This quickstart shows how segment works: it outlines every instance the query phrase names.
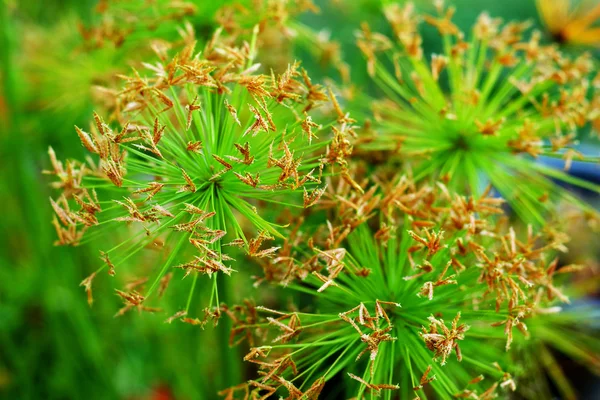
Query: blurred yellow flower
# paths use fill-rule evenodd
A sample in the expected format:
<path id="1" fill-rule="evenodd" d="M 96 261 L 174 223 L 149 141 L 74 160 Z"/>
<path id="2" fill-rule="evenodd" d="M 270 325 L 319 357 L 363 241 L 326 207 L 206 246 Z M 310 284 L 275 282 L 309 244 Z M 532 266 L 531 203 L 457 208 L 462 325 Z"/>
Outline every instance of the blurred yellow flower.
<path id="1" fill-rule="evenodd" d="M 540 17 L 553 37 L 560 42 L 576 45 L 580 45 L 600 47 L 600 11 L 600 4 L 595 0 L 536 0 L 536 4 L 540 15 Z"/>

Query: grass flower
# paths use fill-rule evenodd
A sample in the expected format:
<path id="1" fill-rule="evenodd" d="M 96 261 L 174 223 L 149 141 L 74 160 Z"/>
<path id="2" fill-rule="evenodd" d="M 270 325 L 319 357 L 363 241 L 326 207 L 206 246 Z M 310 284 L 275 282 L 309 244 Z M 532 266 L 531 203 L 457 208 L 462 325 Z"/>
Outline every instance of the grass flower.
<path id="1" fill-rule="evenodd" d="M 598 95 L 593 93 L 599 82 L 593 75 L 594 60 L 587 53 L 573 59 L 563 55 L 556 47 L 541 45 L 539 31 L 527 36 L 528 23 L 504 23 L 485 14 L 481 14 L 468 37 L 452 22 L 453 8 L 446 9 L 438 2 L 438 16 L 421 16 L 416 14 L 411 4 L 406 6 L 390 5 L 384 9 L 394 33 L 394 40 L 372 31 L 366 24 L 358 37 L 358 45 L 366 57 L 368 70 L 386 97 L 373 106 L 376 122 L 372 128 L 377 134 L 373 137 L 363 137 L 362 149 L 398 150 L 402 158 L 413 163 L 416 179 L 431 177 L 443 180 L 459 192 L 468 190 L 476 196 L 490 183 L 509 203 L 524 221 L 542 223 L 555 200 L 566 199 L 586 208 L 583 203 L 556 184 L 554 180 L 570 183 L 599 194 L 600 186 L 573 177 L 566 172 L 574 160 L 595 161 L 594 157 L 586 157 L 577 150 L 578 141 L 587 126 L 598 118 Z M 429 55 L 423 50 L 419 24 L 423 20 L 435 28 L 442 38 L 442 53 Z M 542 156 L 564 159 L 564 171 L 554 170 L 537 161 Z"/>
<path id="2" fill-rule="evenodd" d="M 73 245 L 82 242 L 83 232 L 92 227 L 94 238 L 108 238 L 118 225 L 130 226 L 130 237 L 102 253 L 103 268 L 113 275 L 133 256 L 148 247 L 163 250 L 166 260 L 145 294 L 134 292 L 118 294 L 124 299 L 126 308 L 143 307 L 145 298 L 159 288 L 171 268 L 178 268 L 194 276 L 186 311 L 190 305 L 197 276 L 204 273 L 214 278 L 211 305 L 219 303 L 216 281 L 217 272 L 230 275 L 232 258 L 225 249 L 241 247 L 251 256 L 259 258 L 270 257 L 276 248 L 261 248 L 275 236 L 282 236 L 281 227 L 275 224 L 276 210 L 310 207 L 318 201 L 324 189 L 322 176 L 338 170 L 347 175 L 345 158 L 351 150 L 345 138 L 352 126 L 343 118 L 322 124 L 313 119 L 313 109 L 323 103 L 335 100 L 293 63 L 283 74 L 264 75 L 256 72 L 261 67 L 253 62 L 256 50 L 254 36 L 251 43 L 241 42 L 239 46 L 218 31 L 202 52 L 196 53 L 192 43 L 171 59 L 164 51 L 158 51 L 159 59 L 155 64 L 144 64 L 150 72 L 146 77 L 137 71 L 125 78 L 126 84 L 118 98 L 117 116 L 125 121 L 121 128 L 114 129 L 96 114 L 90 132 L 75 127 L 83 146 L 94 156 L 85 163 L 70 161 L 63 165 L 50 149 L 52 170 L 46 172 L 57 176 L 58 182 L 53 185 L 64 193 L 51 203 L 58 217 L 54 220 L 60 244 Z M 193 256 L 182 250 L 186 242 L 196 250 Z M 176 265 L 185 253 L 190 257 L 185 263 Z M 90 291 L 92 275 L 83 285 Z"/>
<path id="3" fill-rule="evenodd" d="M 252 320 L 235 318 L 232 336 L 251 339 L 251 349 L 245 360 L 257 365 L 260 377 L 223 393 L 254 391 L 255 396 L 287 392 L 291 398 L 316 398 L 318 393 L 334 398 L 374 396 L 416 398 L 434 393 L 437 397 L 492 398 L 498 390 L 516 391 L 515 370 L 509 358 L 514 333 L 528 335 L 527 324 L 543 307 L 556 301 L 569 301 L 553 280 L 557 263 L 552 261 L 552 253 L 563 251 L 566 237 L 551 230 L 518 232 L 505 224 L 500 207 L 502 200 L 489 197 L 487 192 L 477 199 L 452 194 L 444 185 L 417 186 L 406 176 L 362 194 L 354 192 L 337 200 L 340 213 L 320 235 L 297 229 L 280 259 L 265 260 L 265 274 L 303 278 L 283 280 L 287 287 L 312 297 L 306 304 L 286 312 L 263 307 L 252 307 Z M 344 391 L 326 383 L 338 379 L 343 381 Z M 273 274 L 270 269 L 282 269 L 287 271 Z"/>

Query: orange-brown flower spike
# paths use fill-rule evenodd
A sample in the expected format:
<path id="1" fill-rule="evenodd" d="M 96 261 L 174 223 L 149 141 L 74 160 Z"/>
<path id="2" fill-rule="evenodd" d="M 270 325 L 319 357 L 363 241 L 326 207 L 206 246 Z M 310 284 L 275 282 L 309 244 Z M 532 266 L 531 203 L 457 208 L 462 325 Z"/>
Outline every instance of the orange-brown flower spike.
<path id="1" fill-rule="evenodd" d="M 96 275 L 96 273 L 92 273 L 92 274 L 83 280 L 80 284 L 80 286 L 83 286 L 86 292 L 87 296 L 87 301 L 89 306 L 92 306 L 93 302 L 92 287 L 92 282 Z"/>

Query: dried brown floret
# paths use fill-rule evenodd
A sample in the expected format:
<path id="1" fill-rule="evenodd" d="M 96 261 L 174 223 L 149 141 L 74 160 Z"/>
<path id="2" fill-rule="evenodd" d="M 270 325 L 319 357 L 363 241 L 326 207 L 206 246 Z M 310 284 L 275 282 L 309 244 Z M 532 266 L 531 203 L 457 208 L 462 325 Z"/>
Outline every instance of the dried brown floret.
<path id="1" fill-rule="evenodd" d="M 186 106 L 187 114 L 186 130 L 189 130 L 191 126 L 192 122 L 192 112 L 197 110 L 201 110 L 202 108 L 200 104 L 197 104 L 198 96 L 197 94 L 194 100 L 190 104 Z"/>
<path id="2" fill-rule="evenodd" d="M 80 286 L 83 286 L 85 290 L 86 291 L 88 304 L 91 306 L 93 303 L 92 286 L 92 282 L 96 275 L 96 272 L 94 272 L 80 283 Z"/>
<path id="3" fill-rule="evenodd" d="M 430 364 L 425 371 L 421 378 L 418 386 L 412 388 L 416 391 L 422 389 L 425 385 L 430 383 L 431 382 L 436 379 L 435 375 L 428 377 L 429 373 L 430 373 L 432 368 Z"/>
<path id="4" fill-rule="evenodd" d="M 434 361 L 441 357 L 441 364 L 444 365 L 448 357 L 454 350 L 459 361 L 461 361 L 462 357 L 458 341 L 463 340 L 465 336 L 465 332 L 469 329 L 469 326 L 462 324 L 458 324 L 461 314 L 459 312 L 452 322 L 451 328 L 447 327 L 442 319 L 437 319 L 433 316 L 429 316 L 430 325 L 428 330 L 423 327 L 420 334 L 429 350 L 434 351 Z"/>
<path id="5" fill-rule="evenodd" d="M 428 255 L 432 256 L 447 245 L 442 244 L 442 239 L 445 231 L 434 232 L 430 232 L 428 228 L 424 228 L 423 230 L 424 237 L 420 236 L 412 231 L 407 232 L 412 238 L 423 246 L 423 247 L 428 249 Z"/>
<path id="6" fill-rule="evenodd" d="M 384 309 L 383 304 L 392 305 L 400 308 L 399 304 L 391 302 L 381 302 L 377 299 L 375 310 L 375 316 L 372 318 L 363 303 L 345 312 L 339 314 L 340 318 L 351 325 L 359 334 L 362 342 L 368 346 L 358 354 L 356 360 L 360 359 L 363 354 L 368 351 L 370 354 L 370 374 L 372 379 L 374 372 L 375 361 L 379 351 L 379 347 L 382 342 L 394 341 L 398 339 L 389 333 L 394 328 Z M 368 328 L 373 332 L 366 334 L 358 325 Z M 380 327 L 382 317 L 386 322 L 388 327 L 382 328 Z M 358 313 L 357 317 L 350 317 L 348 315 Z M 354 321 L 357 320 L 358 324 Z"/>
<path id="7" fill-rule="evenodd" d="M 115 267 L 113 263 L 111 261 L 109 257 L 108 253 L 102 251 L 100 252 L 101 256 L 101 259 L 105 262 L 109 269 L 108 272 L 109 275 L 114 276 L 115 274 Z"/>
<path id="8" fill-rule="evenodd" d="M 187 191 L 193 193 L 197 192 L 196 191 L 196 185 L 184 169 L 182 167 L 181 172 L 183 177 L 187 184 L 182 186 L 178 191 L 183 192 Z"/>
<path id="9" fill-rule="evenodd" d="M 158 182 L 150 182 L 147 188 L 139 189 L 132 192 L 134 194 L 140 194 L 145 193 L 147 194 L 146 201 L 150 200 L 157 194 L 158 194 L 165 185 Z"/>
<path id="10" fill-rule="evenodd" d="M 367 387 L 368 389 L 372 390 L 375 395 L 378 396 L 381 394 L 381 390 L 396 390 L 400 388 L 400 386 L 398 385 L 384 384 L 376 384 L 370 383 L 359 377 L 353 374 L 348 372 L 348 376 L 353 379 L 356 380 Z"/>

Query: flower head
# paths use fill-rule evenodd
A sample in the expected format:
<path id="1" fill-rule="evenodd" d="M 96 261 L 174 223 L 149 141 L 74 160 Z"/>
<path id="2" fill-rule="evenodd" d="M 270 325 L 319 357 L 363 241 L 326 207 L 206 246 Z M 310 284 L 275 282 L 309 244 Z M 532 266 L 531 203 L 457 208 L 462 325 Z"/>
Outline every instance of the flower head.
<path id="1" fill-rule="evenodd" d="M 375 81 L 386 97 L 374 106 L 376 120 L 373 129 L 379 134 L 362 148 L 398 150 L 401 156 L 413 164 L 415 178 L 433 177 L 444 181 L 460 192 L 467 190 L 477 196 L 490 182 L 526 222 L 542 223 L 554 200 L 561 198 L 586 206 L 557 185 L 552 180 L 569 182 L 600 193 L 600 187 L 543 165 L 535 159 L 544 156 L 564 159 L 566 171 L 574 160 L 586 158 L 575 147 L 585 125 L 598 118 L 597 94 L 590 95 L 594 88 L 591 75 L 594 63 L 589 53 L 570 59 L 554 47 L 541 44 L 539 31 L 527 36 L 528 23 L 504 23 L 485 14 L 481 15 L 467 37 L 451 20 L 455 9 L 443 7 L 440 1 L 437 16 L 418 16 L 411 5 L 386 7 L 385 14 L 394 32 L 393 39 L 374 33 L 365 25 L 357 43 L 367 58 L 367 65 Z M 419 26 L 423 20 L 439 32 L 443 45 L 443 54 L 424 54 Z"/>
<path id="2" fill-rule="evenodd" d="M 164 249 L 168 254 L 166 262 L 145 297 L 153 291 L 180 255 L 184 242 L 190 243 L 197 253 L 187 261 L 177 266 L 189 274 L 232 273 L 225 246 L 242 247 L 249 254 L 259 258 L 272 256 L 275 249 L 261 249 L 262 243 L 282 234 L 270 209 L 308 207 L 317 202 L 323 191 L 323 175 L 346 170 L 345 151 L 339 143 L 352 127 L 344 122 L 317 123 L 318 116 L 307 112 L 330 99 L 322 91 L 295 62 L 280 74 L 265 75 L 257 73 L 259 65 L 253 63 L 256 42 L 236 44 L 218 31 L 200 54 L 191 43 L 171 59 L 163 59 L 148 65 L 149 76 L 134 70 L 133 75 L 124 77 L 126 84 L 118 98 L 117 116 L 124 123 L 116 130 L 95 113 L 90 131 L 75 127 L 83 146 L 95 157 L 86 163 L 68 162 L 65 167 L 53 157 L 53 171 L 47 171 L 60 179 L 55 186 L 63 189 L 63 194 L 53 205 L 58 217 L 56 224 L 61 244 L 80 243 L 82 231 L 90 227 L 120 224 L 133 228 L 132 237 L 104 253 L 105 264 L 117 270 L 124 261 L 148 245 Z M 265 210 L 257 211 L 257 204 L 268 204 Z"/>
<path id="3" fill-rule="evenodd" d="M 401 398 L 410 398 L 428 385 L 441 397 L 461 394 L 461 390 L 491 394 L 499 387 L 514 387 L 511 375 L 493 363 L 508 365 L 504 348 L 510 348 L 514 328 L 526 332 L 525 320 L 532 316 L 532 304 L 549 304 L 557 298 L 567 300 L 553 281 L 554 267 L 548 264 L 548 257 L 555 251 L 561 251 L 566 238 L 551 232 L 518 231 L 507 226 L 499 208 L 502 201 L 485 195 L 477 199 L 452 194 L 444 185 L 418 185 L 405 176 L 388 183 L 381 179 L 379 189 L 341 196 L 343 189 L 323 201 L 341 211 L 322 232 L 308 233 L 299 228 L 289 239 L 282 258 L 264 260 L 265 275 L 278 278 L 289 288 L 314 296 L 313 300 L 288 313 L 257 306 L 259 317 L 249 326 L 242 323 L 234 328 L 240 333 L 244 327 L 255 333 L 252 349 L 246 360 L 259 365 L 262 376 L 249 384 L 255 391 L 287 389 L 292 397 L 306 389 L 324 385 L 342 370 L 347 371 L 348 396 L 360 397 L 366 392 L 377 394 L 383 391 L 402 390 Z M 491 386 L 471 378 L 482 373 L 498 382 Z"/>

